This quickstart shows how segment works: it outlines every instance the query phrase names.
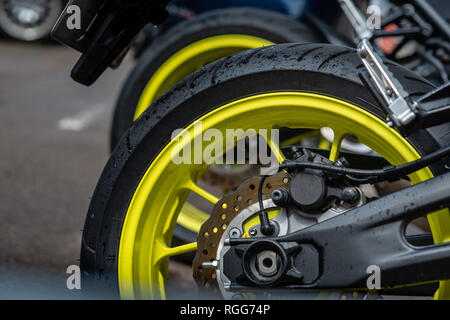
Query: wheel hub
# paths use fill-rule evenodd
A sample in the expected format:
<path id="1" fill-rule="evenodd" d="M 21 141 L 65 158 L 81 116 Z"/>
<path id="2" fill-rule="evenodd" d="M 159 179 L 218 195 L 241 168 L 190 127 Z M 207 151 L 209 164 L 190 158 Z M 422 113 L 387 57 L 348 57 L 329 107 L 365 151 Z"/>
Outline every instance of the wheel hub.
<path id="1" fill-rule="evenodd" d="M 48 1 L 40 1 L 18 0 L 5 0 L 5 5 L 6 11 L 12 20 L 19 24 L 23 26 L 30 27 L 38 25 L 45 19 L 49 12 L 50 8 Z"/>

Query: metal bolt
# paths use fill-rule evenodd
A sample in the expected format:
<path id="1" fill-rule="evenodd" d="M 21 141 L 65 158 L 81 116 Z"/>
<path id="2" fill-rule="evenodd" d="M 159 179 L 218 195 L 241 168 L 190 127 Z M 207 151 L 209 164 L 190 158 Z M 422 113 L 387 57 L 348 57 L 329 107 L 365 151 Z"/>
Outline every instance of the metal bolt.
<path id="1" fill-rule="evenodd" d="M 415 10 L 414 6 L 413 6 L 410 4 L 406 4 L 402 6 L 402 7 L 404 11 L 405 16 L 409 16 L 409 17 L 415 14 Z"/>
<path id="2" fill-rule="evenodd" d="M 393 94 L 393 92 L 391 88 L 386 88 L 386 93 L 390 98 Z"/>
<path id="3" fill-rule="evenodd" d="M 219 261 L 217 260 L 213 260 L 209 262 L 203 262 L 202 264 L 202 268 L 207 269 L 218 269 L 219 267 Z"/>
<path id="4" fill-rule="evenodd" d="M 342 190 L 341 195 L 342 200 L 343 200 L 350 203 L 354 203 L 359 200 L 360 195 L 358 190 L 356 188 L 352 187 L 347 187 Z"/>
<path id="5" fill-rule="evenodd" d="M 333 163 L 335 166 L 340 167 L 346 167 L 350 164 L 349 163 L 344 157 L 342 157 L 340 158 Z"/>
<path id="6" fill-rule="evenodd" d="M 236 228 L 232 228 L 229 232 L 229 236 L 232 238 L 239 238 L 241 236 L 241 232 L 240 229 Z"/>
<path id="7" fill-rule="evenodd" d="M 258 233 L 257 229 L 250 229 L 249 233 L 251 237 L 255 237 Z"/>
<path id="8" fill-rule="evenodd" d="M 275 190 L 274 190 L 271 195 L 271 197 L 275 204 L 279 206 L 283 206 L 288 202 L 289 198 L 289 192 L 284 188 L 280 188 Z"/>
<path id="9" fill-rule="evenodd" d="M 366 58 L 368 54 L 366 49 L 362 47 L 361 47 L 359 48 L 358 49 L 358 53 L 361 58 L 364 59 Z"/>
<path id="10" fill-rule="evenodd" d="M 295 160 L 299 158 L 303 155 L 302 149 L 297 147 L 292 147 L 291 150 L 293 159 L 295 159 Z"/>

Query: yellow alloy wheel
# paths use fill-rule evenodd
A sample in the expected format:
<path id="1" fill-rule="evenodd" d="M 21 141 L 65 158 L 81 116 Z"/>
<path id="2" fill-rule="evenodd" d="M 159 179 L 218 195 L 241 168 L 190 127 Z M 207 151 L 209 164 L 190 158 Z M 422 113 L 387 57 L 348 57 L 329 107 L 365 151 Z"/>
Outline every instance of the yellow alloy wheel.
<path id="1" fill-rule="evenodd" d="M 181 164 L 177 165 L 172 162 L 172 153 L 180 150 L 188 143 L 187 139 L 172 139 L 149 166 L 136 189 L 127 211 L 121 234 L 118 261 L 118 278 L 121 297 L 126 299 L 147 298 L 165 298 L 165 281 L 168 276 L 168 261 L 171 256 L 196 250 L 197 244 L 192 243 L 176 247 L 170 246 L 176 221 L 189 193 L 194 192 L 214 204 L 218 199 L 198 186 L 196 182 L 207 167 L 205 164 Z M 203 131 L 211 128 L 220 129 L 223 133 L 227 129 L 272 129 L 281 127 L 319 129 L 323 127 L 331 127 L 335 133 L 330 155 L 331 160 L 338 158 L 341 140 L 347 135 L 353 135 L 392 164 L 396 165 L 418 159 L 420 156 L 409 142 L 384 122 L 367 111 L 341 100 L 317 94 L 294 92 L 278 92 L 251 96 L 224 105 L 206 114 L 201 118 Z M 450 215 L 447 209 L 428 215 L 435 243 L 450 241 Z M 411 182 L 416 183 L 429 179 L 434 175 L 426 168 L 410 175 Z M 450 297 L 449 281 L 441 281 L 439 290 L 434 297 L 441 299 Z M 268 139 L 268 144 L 281 161 L 283 156 L 278 146 Z M 194 123 L 190 123 L 186 129 L 194 140 Z"/>

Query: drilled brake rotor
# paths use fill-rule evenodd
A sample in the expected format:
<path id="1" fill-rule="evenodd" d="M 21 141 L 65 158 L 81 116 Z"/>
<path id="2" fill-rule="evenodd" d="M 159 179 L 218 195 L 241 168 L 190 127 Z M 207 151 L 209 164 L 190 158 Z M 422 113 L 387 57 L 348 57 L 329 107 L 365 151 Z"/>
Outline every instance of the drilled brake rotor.
<path id="1" fill-rule="evenodd" d="M 212 288 L 217 287 L 217 282 L 215 270 L 202 268 L 202 263 L 212 261 L 216 259 L 218 245 L 230 222 L 239 214 L 251 205 L 258 202 L 258 187 L 261 179 L 257 177 L 248 180 L 242 183 L 236 191 L 227 195 L 217 202 L 210 217 L 202 226 L 199 231 L 197 240 L 198 244 L 197 251 L 193 263 L 193 274 L 194 278 L 200 286 Z M 291 178 L 285 173 L 281 173 L 267 178 L 262 191 L 263 195 L 263 199 L 268 199 L 272 191 L 281 187 L 288 187 Z"/>
<path id="2" fill-rule="evenodd" d="M 216 186 L 221 188 L 225 190 L 233 190 L 239 187 L 242 181 L 251 177 L 258 173 L 259 167 L 255 165 L 250 165 L 246 164 L 248 165 L 244 165 L 233 167 L 234 166 L 225 167 L 222 165 L 212 166 L 205 172 L 201 178 L 202 181 L 212 186 Z"/>

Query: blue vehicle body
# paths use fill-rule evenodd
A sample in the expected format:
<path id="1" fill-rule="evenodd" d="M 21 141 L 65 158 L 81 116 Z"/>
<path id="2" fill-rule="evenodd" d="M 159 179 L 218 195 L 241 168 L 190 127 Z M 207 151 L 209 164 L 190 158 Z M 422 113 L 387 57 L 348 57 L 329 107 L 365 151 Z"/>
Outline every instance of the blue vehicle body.
<path id="1" fill-rule="evenodd" d="M 302 15 L 306 12 L 310 12 L 316 16 L 323 19 L 327 19 L 335 15 L 338 9 L 338 4 L 336 0 L 173 0 L 170 5 L 189 10 L 196 14 L 197 14 L 220 8 L 241 7 L 253 7 L 265 9 L 285 14 L 297 19 L 301 19 Z"/>
<path id="2" fill-rule="evenodd" d="M 287 15 L 297 20 L 311 24 L 311 19 L 303 19 L 306 13 L 323 21 L 329 21 L 336 17 L 340 11 L 339 5 L 337 0 L 171 0 L 167 8 L 170 14 L 168 20 L 157 29 L 150 25 L 143 29 L 145 36 L 135 43 L 135 55 L 139 56 L 142 52 L 153 40 L 156 35 L 164 32 L 179 22 L 192 19 L 199 14 L 218 9 L 228 8 L 251 7 L 263 9 Z M 321 34 L 331 34 L 334 30 L 324 30 Z M 348 45 L 353 45 L 350 43 L 341 41 L 337 44 Z M 334 43 L 324 36 L 324 41 Z"/>

